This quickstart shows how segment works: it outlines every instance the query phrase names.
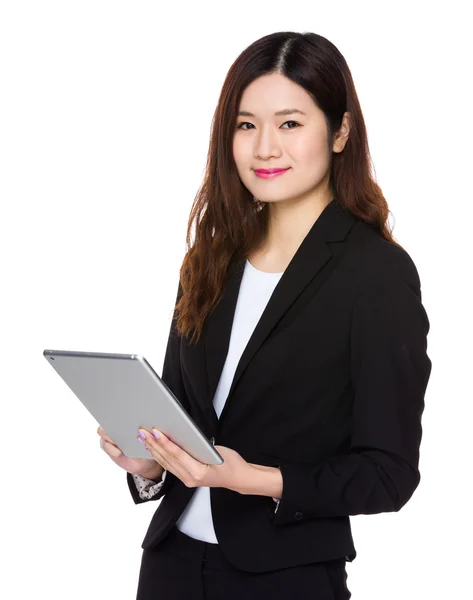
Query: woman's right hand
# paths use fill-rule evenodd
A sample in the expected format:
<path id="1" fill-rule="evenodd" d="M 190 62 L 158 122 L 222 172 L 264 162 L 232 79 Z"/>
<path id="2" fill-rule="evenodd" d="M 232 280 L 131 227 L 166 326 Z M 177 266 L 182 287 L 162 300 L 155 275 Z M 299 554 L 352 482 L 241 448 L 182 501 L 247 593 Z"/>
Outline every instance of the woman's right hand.
<path id="1" fill-rule="evenodd" d="M 155 480 L 160 480 L 164 469 L 158 462 L 153 459 L 126 457 L 111 438 L 106 433 L 101 426 L 98 426 L 97 432 L 103 440 L 103 449 L 116 464 L 128 472 L 136 474 Z"/>

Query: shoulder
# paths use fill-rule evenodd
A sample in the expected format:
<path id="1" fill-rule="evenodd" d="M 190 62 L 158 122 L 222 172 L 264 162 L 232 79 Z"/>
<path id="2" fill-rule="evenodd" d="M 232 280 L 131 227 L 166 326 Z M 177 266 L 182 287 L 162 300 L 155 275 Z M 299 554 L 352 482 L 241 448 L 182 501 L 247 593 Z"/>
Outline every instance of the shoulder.
<path id="1" fill-rule="evenodd" d="M 352 267 L 357 274 L 356 279 L 361 289 L 374 282 L 381 283 L 381 282 L 397 284 L 402 282 L 411 287 L 413 291 L 420 293 L 421 286 L 419 272 L 413 259 L 407 250 L 385 239 L 365 222 L 358 220 L 352 231 L 347 249 L 348 259 Z"/>
<path id="2" fill-rule="evenodd" d="M 350 239 L 346 262 L 353 271 L 352 282 L 354 325 L 361 323 L 364 328 L 372 327 L 371 331 L 407 335 L 406 328 L 415 336 L 419 332 L 423 340 L 430 328 L 430 321 L 422 301 L 421 283 L 417 267 L 408 251 L 384 238 L 364 222 L 358 222 L 353 231 L 354 236 Z"/>

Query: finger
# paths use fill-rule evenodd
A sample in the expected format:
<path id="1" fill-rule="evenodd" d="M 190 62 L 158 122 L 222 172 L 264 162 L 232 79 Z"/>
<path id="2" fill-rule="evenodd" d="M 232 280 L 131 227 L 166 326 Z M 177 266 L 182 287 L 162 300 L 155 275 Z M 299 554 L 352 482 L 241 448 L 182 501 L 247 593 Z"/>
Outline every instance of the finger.
<path id="1" fill-rule="evenodd" d="M 147 437 L 147 441 L 154 445 L 158 451 L 169 457 L 170 461 L 172 459 L 183 464 L 183 465 L 188 464 L 195 460 L 188 453 L 157 429 L 153 428 L 150 436 Z M 155 435 L 156 433 L 158 436 L 156 439 Z"/>
<path id="2" fill-rule="evenodd" d="M 168 465 L 166 468 L 171 471 L 183 481 L 198 480 L 199 476 L 194 474 L 200 473 L 201 463 L 193 458 L 188 453 L 157 429 L 153 428 L 152 435 L 147 435 L 147 443 L 156 455 L 156 460 L 162 464 L 161 460 Z M 155 438 L 154 433 L 159 435 L 158 439 Z"/>
<path id="3" fill-rule="evenodd" d="M 159 452 L 157 452 L 155 448 L 151 448 L 147 449 L 148 453 L 150 458 L 152 458 L 167 471 L 171 471 L 173 474 L 177 476 L 175 465 L 171 465 Z"/>
<path id="4" fill-rule="evenodd" d="M 104 440 L 102 443 L 102 448 L 106 454 L 107 453 L 110 457 L 116 458 L 122 456 L 122 452 L 121 451 L 115 444 L 111 444 L 111 443 Z"/>
<path id="5" fill-rule="evenodd" d="M 159 445 L 154 435 L 147 430 L 139 428 L 139 431 L 143 432 L 145 436 L 145 447 L 149 454 L 157 462 L 165 468 L 181 479 L 184 473 L 182 467 L 179 463 L 178 457 L 176 457 L 172 454 L 166 451 L 164 447 Z"/>
<path id="6" fill-rule="evenodd" d="M 106 441 L 115 445 L 116 445 L 113 439 L 104 431 L 102 427 L 99 427 L 97 431 L 98 434 Z"/>
<path id="7" fill-rule="evenodd" d="M 150 456 L 152 458 L 167 470 L 170 470 L 170 466 L 169 462 L 166 457 L 154 443 L 149 439 L 153 437 L 148 435 L 147 439 L 145 440 L 144 447 L 146 451 Z"/>

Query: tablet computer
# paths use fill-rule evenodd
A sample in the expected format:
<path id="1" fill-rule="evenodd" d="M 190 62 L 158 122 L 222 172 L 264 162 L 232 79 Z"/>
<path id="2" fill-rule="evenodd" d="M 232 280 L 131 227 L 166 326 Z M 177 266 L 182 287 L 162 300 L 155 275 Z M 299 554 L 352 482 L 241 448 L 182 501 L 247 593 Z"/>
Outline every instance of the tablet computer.
<path id="1" fill-rule="evenodd" d="M 137 440 L 138 430 L 141 427 L 149 431 L 154 427 L 162 432 L 194 458 L 205 464 L 222 464 L 224 461 L 213 445 L 214 441 L 207 438 L 176 397 L 143 356 L 136 354 L 122 354 L 56 350 L 46 349 L 42 352 L 45 358 L 125 455 L 134 458 L 150 458 L 143 445 Z"/>

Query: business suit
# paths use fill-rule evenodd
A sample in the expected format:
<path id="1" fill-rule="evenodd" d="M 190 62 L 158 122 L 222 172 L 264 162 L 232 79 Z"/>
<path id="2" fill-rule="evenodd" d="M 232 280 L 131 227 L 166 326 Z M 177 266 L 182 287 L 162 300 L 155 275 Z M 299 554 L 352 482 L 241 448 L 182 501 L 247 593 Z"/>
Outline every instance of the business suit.
<path id="1" fill-rule="evenodd" d="M 219 545 L 227 560 L 238 569 L 255 573 L 339 558 L 354 560 L 356 554 L 348 516 L 397 511 L 409 500 L 420 480 L 418 466 L 424 396 L 432 365 L 427 353 L 428 316 L 421 302 L 420 280 L 415 266 L 408 253 L 383 239 L 374 229 L 348 212 L 334 200 L 326 206 L 302 242 L 275 289 L 241 357 L 220 420 L 211 404 L 224 363 L 245 259 L 235 260 L 230 266 L 222 296 L 206 321 L 201 341 L 195 346 L 177 335 L 172 322 L 161 376 L 208 437 L 239 452 L 247 462 L 280 467 L 283 479 L 283 492 L 277 513 L 271 497 L 240 494 L 224 488 L 211 488 L 212 515 Z M 152 499 L 164 498 L 153 516 L 141 548 L 154 549 L 162 543 L 194 493 L 169 471 L 160 493 Z M 142 503 L 131 475 L 127 474 L 129 488 L 135 503 Z"/>

